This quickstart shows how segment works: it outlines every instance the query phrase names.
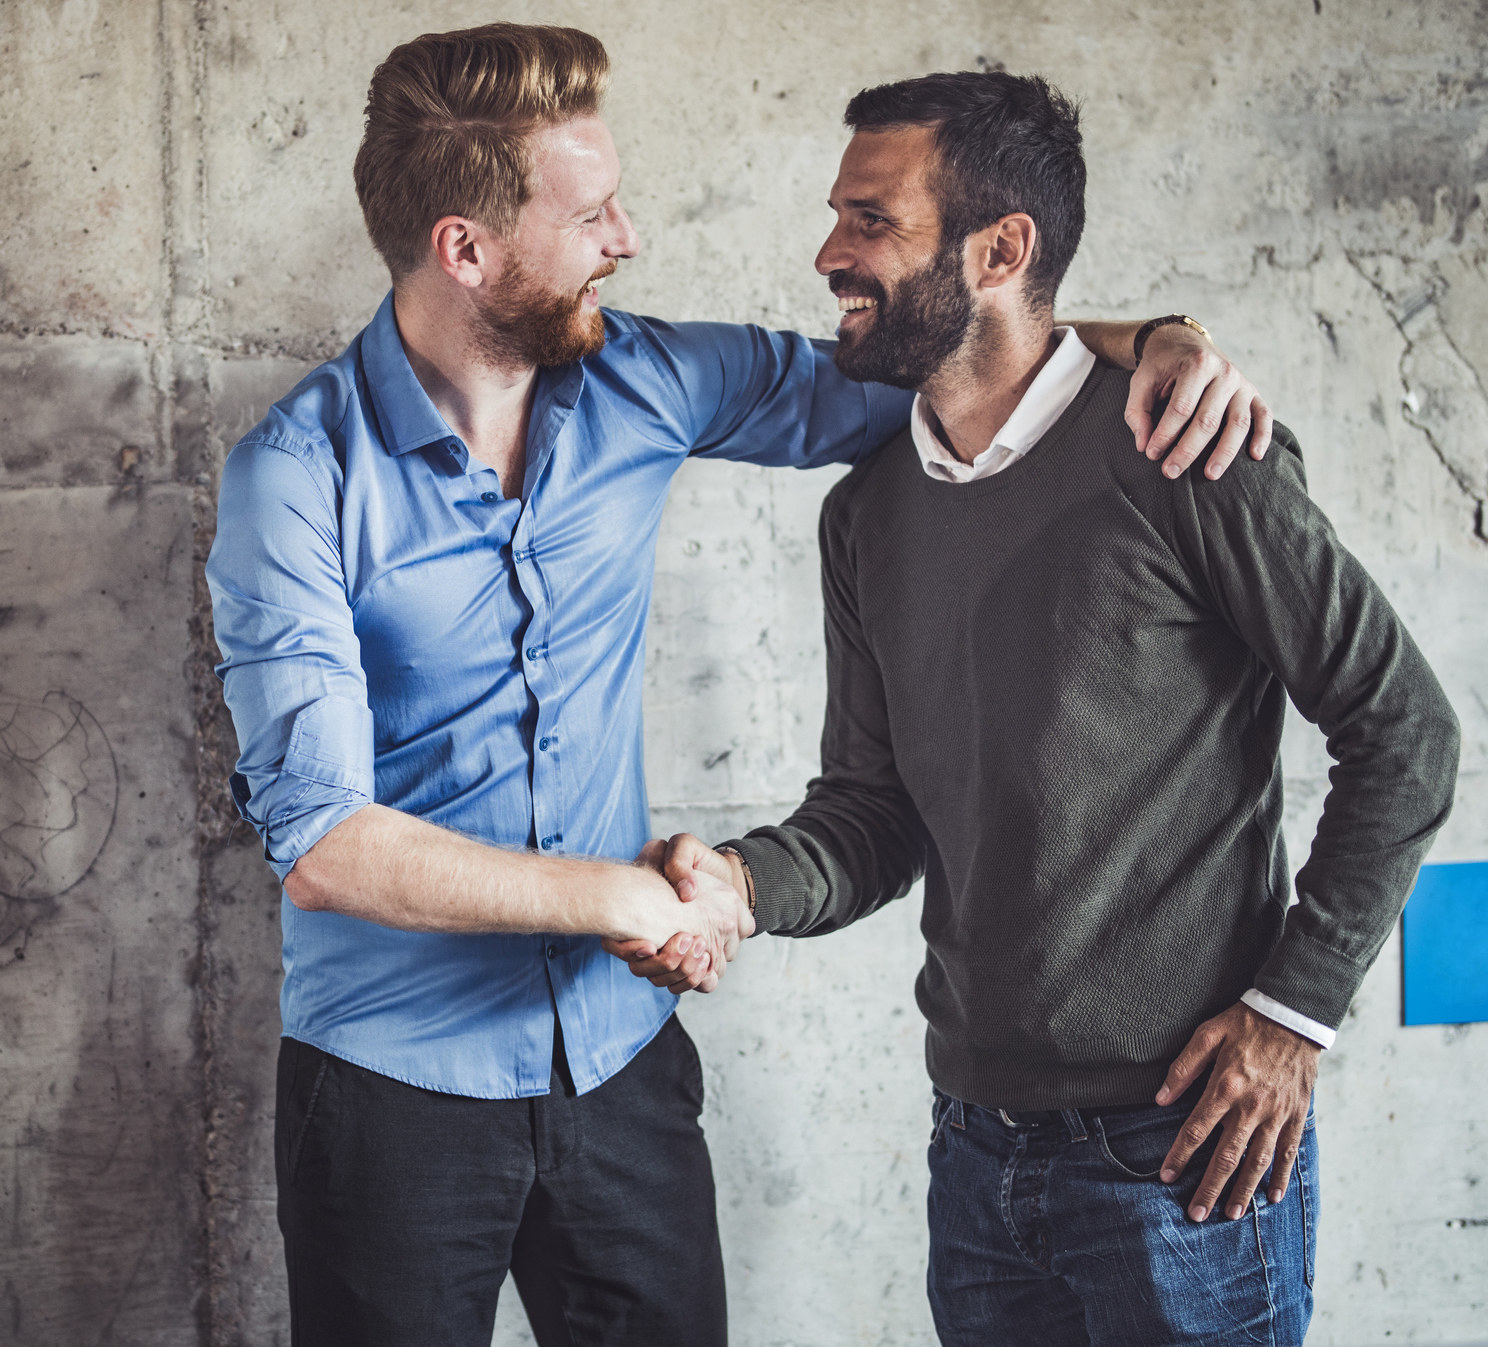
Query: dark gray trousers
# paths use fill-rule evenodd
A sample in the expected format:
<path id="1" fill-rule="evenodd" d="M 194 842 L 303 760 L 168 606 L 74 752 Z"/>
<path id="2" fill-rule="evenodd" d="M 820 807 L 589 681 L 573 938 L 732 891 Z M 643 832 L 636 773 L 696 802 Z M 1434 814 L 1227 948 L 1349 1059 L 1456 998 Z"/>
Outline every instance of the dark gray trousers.
<path id="1" fill-rule="evenodd" d="M 695 1047 L 675 1016 L 623 1070 L 586 1095 L 575 1096 L 558 1052 L 551 1094 L 530 1099 L 480 1100 L 408 1086 L 286 1037 L 280 1044 L 275 1142 L 279 1222 L 284 1237 L 295 1347 L 489 1347 L 500 1287 L 509 1267 L 541 1347 L 725 1347 L 725 1292 L 710 1161 L 700 1125 L 702 1074 Z"/>

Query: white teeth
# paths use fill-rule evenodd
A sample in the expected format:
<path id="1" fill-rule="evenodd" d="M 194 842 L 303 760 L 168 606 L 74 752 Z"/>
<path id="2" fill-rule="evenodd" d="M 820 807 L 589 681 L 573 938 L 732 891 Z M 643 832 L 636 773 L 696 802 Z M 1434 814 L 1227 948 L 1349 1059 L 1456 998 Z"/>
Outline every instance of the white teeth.
<path id="1" fill-rule="evenodd" d="M 871 298 L 854 296 L 838 296 L 838 307 L 840 312 L 876 307 L 876 300 Z"/>

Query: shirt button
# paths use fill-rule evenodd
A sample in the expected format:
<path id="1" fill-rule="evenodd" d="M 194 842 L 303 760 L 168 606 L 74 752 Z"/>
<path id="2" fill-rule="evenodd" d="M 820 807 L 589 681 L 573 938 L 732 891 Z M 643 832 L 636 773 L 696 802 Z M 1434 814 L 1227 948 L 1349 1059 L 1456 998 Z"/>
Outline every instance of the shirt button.
<path id="1" fill-rule="evenodd" d="M 550 741 L 548 737 L 544 737 L 539 740 L 538 746 L 540 751 L 547 751 L 550 745 Z"/>
<path id="2" fill-rule="evenodd" d="M 556 958 L 558 952 L 556 946 L 552 945 L 548 945 L 546 952 L 547 956 L 550 960 Z"/>
<path id="3" fill-rule="evenodd" d="M 551 850 L 556 839 L 551 836 L 541 839 L 540 845 L 543 850 Z"/>
<path id="4" fill-rule="evenodd" d="M 525 652 L 526 658 L 530 661 L 535 661 L 539 658 L 540 652 L 538 647 L 533 646 L 527 648 Z"/>
<path id="5" fill-rule="evenodd" d="M 488 491 L 481 494 L 480 499 L 486 503 L 496 503 L 500 498 L 497 492 Z"/>

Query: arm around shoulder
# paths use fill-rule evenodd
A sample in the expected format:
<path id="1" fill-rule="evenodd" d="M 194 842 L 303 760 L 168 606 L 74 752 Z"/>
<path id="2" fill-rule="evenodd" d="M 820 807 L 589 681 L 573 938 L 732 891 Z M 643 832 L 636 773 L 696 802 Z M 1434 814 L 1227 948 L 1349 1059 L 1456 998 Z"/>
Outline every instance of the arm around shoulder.
<path id="1" fill-rule="evenodd" d="M 907 426 L 913 394 L 903 390 L 851 380 L 837 369 L 832 358 L 833 343 L 811 340 L 796 332 L 771 330 L 757 325 L 696 322 L 673 324 L 653 319 L 632 318 L 637 340 L 644 343 L 656 367 L 663 371 L 677 420 L 693 455 L 796 468 L 856 462 Z"/>

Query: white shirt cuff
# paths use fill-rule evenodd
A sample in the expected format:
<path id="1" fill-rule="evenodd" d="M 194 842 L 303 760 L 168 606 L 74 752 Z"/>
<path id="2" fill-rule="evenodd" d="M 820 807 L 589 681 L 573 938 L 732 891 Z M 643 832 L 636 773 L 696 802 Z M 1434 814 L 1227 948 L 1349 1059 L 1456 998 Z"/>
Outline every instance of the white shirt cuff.
<path id="1" fill-rule="evenodd" d="M 1242 995 L 1241 1001 L 1255 1011 L 1277 1022 L 1326 1049 L 1331 1048 L 1335 1042 L 1337 1031 L 1293 1010 L 1256 989 L 1252 987 Z"/>

